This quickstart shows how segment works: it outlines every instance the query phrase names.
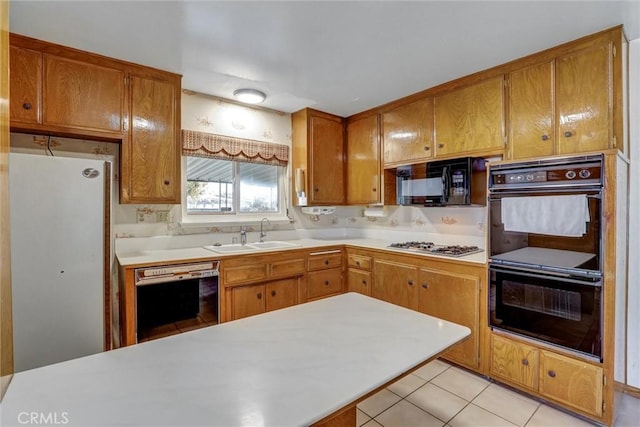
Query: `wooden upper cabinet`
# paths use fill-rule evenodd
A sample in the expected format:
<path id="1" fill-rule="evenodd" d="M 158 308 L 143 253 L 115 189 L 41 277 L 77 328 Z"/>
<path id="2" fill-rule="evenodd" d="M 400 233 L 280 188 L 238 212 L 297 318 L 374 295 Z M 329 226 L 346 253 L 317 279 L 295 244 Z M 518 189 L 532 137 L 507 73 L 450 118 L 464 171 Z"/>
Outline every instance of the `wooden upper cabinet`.
<path id="1" fill-rule="evenodd" d="M 98 131 L 121 132 L 123 128 L 125 89 L 124 85 L 125 73 L 121 70 L 95 65 L 91 63 L 44 54 L 43 115 L 43 123 L 58 126 L 89 129 Z"/>
<path id="2" fill-rule="evenodd" d="M 612 135 L 612 54 L 612 43 L 607 43 L 557 58 L 556 73 L 556 85 L 557 115 L 559 139 L 558 153 L 561 154 L 599 150 L 609 148 L 611 143 Z"/>
<path id="3" fill-rule="evenodd" d="M 380 144 L 379 137 L 379 124 L 378 115 L 373 115 L 350 122 L 347 127 L 347 204 L 368 204 L 381 202 Z"/>
<path id="4" fill-rule="evenodd" d="M 342 118 L 315 110 L 305 109 L 292 114 L 292 166 L 293 170 L 302 169 L 305 174 L 305 189 L 309 205 L 327 205 L 336 204 L 341 205 L 345 203 L 345 174 L 344 127 Z M 296 191 L 293 187 L 293 201 L 297 203 Z"/>
<path id="5" fill-rule="evenodd" d="M 499 76 L 437 96 L 435 100 L 435 157 L 452 157 L 456 155 L 478 152 L 499 152 L 504 148 L 503 127 L 503 76 Z"/>
<path id="6" fill-rule="evenodd" d="M 382 113 L 382 121 L 383 159 L 385 167 L 428 160 L 433 157 L 434 117 L 434 98 L 428 97 L 393 109 Z"/>
<path id="7" fill-rule="evenodd" d="M 547 156 L 555 153 L 556 135 L 555 131 L 553 93 L 554 83 L 554 62 L 545 62 L 509 74 L 509 130 L 510 158 L 516 159 Z"/>
<path id="8" fill-rule="evenodd" d="M 12 122 L 33 123 L 41 123 L 41 117 L 42 75 L 42 53 L 35 51 L 14 46 L 10 46 L 10 119 Z"/>
<path id="9" fill-rule="evenodd" d="M 122 141 L 121 158 L 121 203 L 180 203 L 180 141 L 179 132 L 180 92 L 179 76 L 166 80 L 156 77 L 129 75 L 130 118 L 129 135 Z"/>

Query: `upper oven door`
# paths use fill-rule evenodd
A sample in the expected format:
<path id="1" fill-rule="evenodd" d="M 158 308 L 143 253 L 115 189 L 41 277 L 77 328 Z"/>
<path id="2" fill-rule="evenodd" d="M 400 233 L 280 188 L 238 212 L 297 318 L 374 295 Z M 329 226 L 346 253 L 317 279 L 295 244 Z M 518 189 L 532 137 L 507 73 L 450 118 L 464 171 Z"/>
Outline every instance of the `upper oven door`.
<path id="1" fill-rule="evenodd" d="M 541 269 L 551 272 L 600 277 L 602 272 L 601 211 L 601 190 L 592 188 L 579 190 L 511 192 L 492 193 L 489 198 L 490 227 L 489 232 L 489 260 L 491 264 L 531 269 Z"/>

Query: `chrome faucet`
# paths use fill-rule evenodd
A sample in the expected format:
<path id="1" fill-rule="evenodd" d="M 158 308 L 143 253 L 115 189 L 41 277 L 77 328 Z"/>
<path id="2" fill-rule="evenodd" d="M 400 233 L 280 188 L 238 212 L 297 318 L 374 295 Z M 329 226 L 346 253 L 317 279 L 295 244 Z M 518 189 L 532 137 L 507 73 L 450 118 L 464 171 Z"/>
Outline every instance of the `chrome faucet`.
<path id="1" fill-rule="evenodd" d="M 246 245 L 247 241 L 247 231 L 246 226 L 241 226 L 240 231 L 240 242 L 242 246 Z"/>
<path id="2" fill-rule="evenodd" d="M 269 226 L 270 224 L 270 223 L 269 219 L 265 217 L 261 221 L 260 236 L 259 240 L 260 242 L 264 242 L 264 238 L 267 236 L 266 231 L 263 231 L 263 225 L 265 221 L 266 221 Z"/>

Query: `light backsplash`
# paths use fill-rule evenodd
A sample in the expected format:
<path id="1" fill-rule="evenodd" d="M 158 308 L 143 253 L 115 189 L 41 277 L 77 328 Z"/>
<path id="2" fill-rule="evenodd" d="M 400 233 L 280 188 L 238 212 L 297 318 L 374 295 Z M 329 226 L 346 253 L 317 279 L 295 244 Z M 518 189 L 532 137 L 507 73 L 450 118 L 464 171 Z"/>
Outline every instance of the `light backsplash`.
<path id="1" fill-rule="evenodd" d="M 365 217 L 363 206 L 338 206 L 334 214 L 316 216 L 303 214 L 299 207 L 289 207 L 287 212 L 289 220 L 274 221 L 266 228 L 271 239 L 322 237 L 350 237 L 385 238 L 391 240 L 437 240 L 438 235 L 445 235 L 440 240 L 453 243 L 473 243 L 484 247 L 484 237 L 486 233 L 486 210 L 482 207 L 466 207 L 426 208 L 411 206 L 387 206 L 386 216 L 376 217 Z M 260 108 L 246 107 L 212 97 L 185 91 L 182 98 L 182 128 L 256 140 L 291 145 L 291 125 L 290 114 Z M 213 242 L 228 243 L 238 236 L 241 225 L 246 225 L 251 236 L 259 231 L 259 223 L 234 224 L 224 223 L 182 224 L 180 220 L 182 213 L 182 205 L 121 205 L 115 190 L 112 202 L 112 231 L 115 238 L 191 235 L 202 234 L 201 239 Z M 113 163 L 113 190 L 119 189 L 119 145 L 114 143 L 13 133 L 11 137 L 12 151 L 49 155 L 48 147 L 55 155 L 104 159 Z"/>

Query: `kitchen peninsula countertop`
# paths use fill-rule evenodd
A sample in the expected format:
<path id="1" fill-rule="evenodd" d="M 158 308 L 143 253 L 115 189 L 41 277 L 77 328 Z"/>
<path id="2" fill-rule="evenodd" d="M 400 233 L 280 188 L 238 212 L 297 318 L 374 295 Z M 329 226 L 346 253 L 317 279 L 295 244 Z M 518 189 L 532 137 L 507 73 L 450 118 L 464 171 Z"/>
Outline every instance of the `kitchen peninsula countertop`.
<path id="1" fill-rule="evenodd" d="M 241 425 L 306 426 L 314 423 L 350 404 L 436 356 L 470 334 L 468 328 L 355 293 L 349 293 L 333 297 L 128 347 L 15 374 L 2 403 L 2 426 L 21 425 L 21 412 L 50 415 L 70 426 L 124 426 L 199 425 L 232 427 Z"/>
<path id="2" fill-rule="evenodd" d="M 344 238 L 340 239 L 309 239 L 289 240 L 289 242 L 299 244 L 295 247 L 267 250 L 267 249 L 245 252 L 228 253 L 224 254 L 211 251 L 202 247 L 188 248 L 147 250 L 131 252 L 115 251 L 119 264 L 124 267 L 130 267 L 150 265 L 159 265 L 163 263 L 178 263 L 216 259 L 217 260 L 245 255 L 259 254 L 277 251 L 287 251 L 305 249 L 316 249 L 320 250 L 325 247 L 344 245 L 366 249 L 387 250 L 394 253 L 409 254 L 407 251 L 388 247 L 391 242 L 385 240 L 365 238 Z M 451 257 L 428 253 L 421 253 L 411 252 L 411 255 L 423 256 L 441 260 L 443 259 L 476 264 L 486 264 L 486 251 L 461 257 Z"/>

